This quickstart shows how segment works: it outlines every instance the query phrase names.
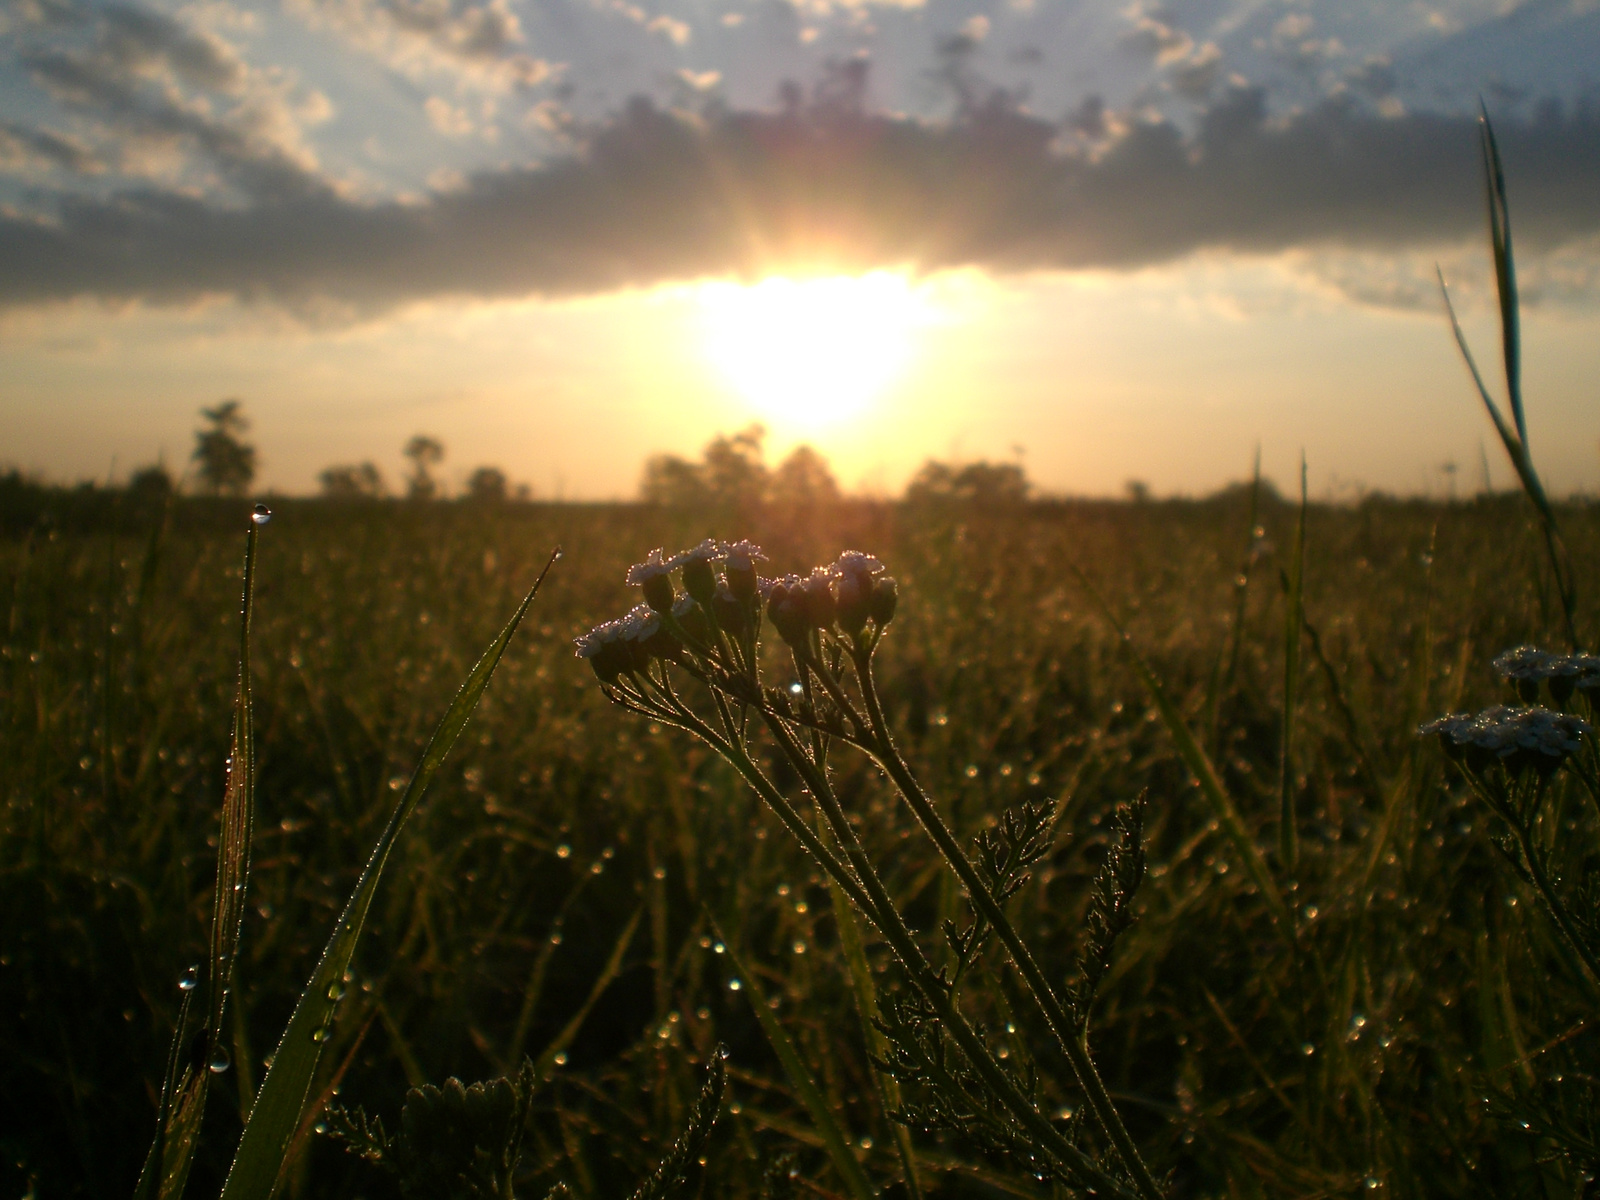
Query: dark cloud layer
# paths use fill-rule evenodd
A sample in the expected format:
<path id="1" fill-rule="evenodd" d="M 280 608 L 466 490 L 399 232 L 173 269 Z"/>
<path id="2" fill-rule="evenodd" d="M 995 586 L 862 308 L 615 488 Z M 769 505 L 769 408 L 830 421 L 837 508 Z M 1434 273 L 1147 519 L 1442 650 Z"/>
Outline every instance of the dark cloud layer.
<path id="1" fill-rule="evenodd" d="M 11 306 L 80 296 L 171 301 L 218 293 L 299 306 L 331 302 L 370 311 L 425 297 L 588 293 L 702 276 L 823 265 L 841 269 L 907 264 L 926 270 L 972 264 L 997 270 L 1146 266 L 1208 247 L 1263 253 L 1301 245 L 1400 246 L 1460 238 L 1478 231 L 1483 221 L 1474 122 L 1465 116 L 1379 117 L 1352 101 L 1334 101 L 1284 121 L 1268 121 L 1261 93 L 1238 88 L 1211 107 L 1191 138 L 1166 123 L 1135 124 L 1091 151 L 1060 149 L 1072 132 L 995 102 L 942 126 L 867 114 L 847 103 L 689 119 L 636 101 L 570 158 L 536 168 L 485 173 L 422 202 L 367 204 L 347 200 L 312 178 L 260 191 L 247 206 L 223 207 L 173 192 L 131 191 L 108 199 L 63 196 L 49 216 L 0 215 L 0 302 Z M 1600 112 L 1582 108 L 1500 125 L 1517 237 L 1527 249 L 1554 246 L 1600 229 Z"/>

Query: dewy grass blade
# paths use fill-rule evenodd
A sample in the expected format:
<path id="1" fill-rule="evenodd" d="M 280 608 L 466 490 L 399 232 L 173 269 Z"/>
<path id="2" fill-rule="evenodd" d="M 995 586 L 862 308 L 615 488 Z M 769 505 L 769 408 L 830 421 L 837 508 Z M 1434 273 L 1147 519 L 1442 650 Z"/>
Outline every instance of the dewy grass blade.
<path id="1" fill-rule="evenodd" d="M 346 975 L 386 863 L 402 829 L 470 718 L 511 638 L 561 552 L 557 549 L 513 616 L 473 668 L 426 746 L 416 771 L 389 820 L 327 944 L 317 968 L 294 1010 L 259 1092 L 222 1193 L 223 1200 L 269 1200 L 304 1108 L 332 1019 L 346 983 Z"/>
<path id="2" fill-rule="evenodd" d="M 211 1074 L 224 1072 L 229 1064 L 223 1033 L 223 1019 L 242 925 L 254 812 L 254 749 L 249 647 L 255 566 L 261 523 L 253 519 L 248 530 L 243 571 L 239 656 L 239 678 L 219 835 L 205 1013 L 207 1022 L 187 1061 L 182 1058 L 193 991 L 185 991 L 164 1086 L 158 1132 L 136 1190 L 136 1197 L 178 1198 L 183 1195 L 197 1146 Z"/>
<path id="3" fill-rule="evenodd" d="M 853 1200 L 873 1200 L 874 1192 L 870 1182 L 851 1150 L 848 1137 L 841 1128 L 793 1042 L 771 1010 L 767 998 L 752 974 L 747 970 L 730 943 L 713 920 L 712 924 L 743 987 L 747 991 L 752 1009 L 768 1040 L 801 1100 L 807 1109 L 835 1168 Z"/>
<path id="4" fill-rule="evenodd" d="M 833 914 L 863 1030 L 863 1037 L 871 1055 L 881 1061 L 888 1060 L 888 1047 L 875 1024 L 880 1015 L 870 962 L 867 958 L 857 915 L 843 891 L 836 882 L 828 880 Z M 886 1123 L 890 1127 L 902 1165 L 905 1188 L 909 1200 L 922 1200 L 922 1192 L 916 1171 L 915 1154 L 909 1131 L 891 1115 L 902 1107 L 898 1081 L 874 1065 L 871 1069 Z"/>
<path id="5" fill-rule="evenodd" d="M 254 570 L 260 526 L 253 521 L 249 531 L 244 569 L 239 658 L 240 666 L 233 735 L 219 836 L 207 998 L 208 1065 L 221 1071 L 227 1068 L 223 1019 L 241 934 L 249 876 L 254 809 L 254 746 L 249 641 L 253 601 Z"/>
<path id="6" fill-rule="evenodd" d="M 1116 633 L 1141 682 L 1156 705 L 1181 757 L 1197 781 L 1202 793 L 1210 804 L 1225 834 L 1239 855 L 1249 875 L 1281 926 L 1284 936 L 1292 937 L 1290 914 L 1265 862 L 1210 759 L 1193 735 L 1183 717 L 1110 609 L 1109 605 L 1079 567 L 1072 565 L 1072 570 Z"/>
<path id="7" fill-rule="evenodd" d="M 1295 543 L 1285 590 L 1283 706 L 1280 725 L 1280 804 L 1279 847 L 1280 861 L 1285 871 L 1293 873 L 1298 866 L 1298 843 L 1294 793 L 1293 738 L 1300 672 L 1300 650 L 1303 616 L 1303 585 L 1307 506 L 1306 462 L 1302 456 L 1300 488 L 1301 493 Z"/>

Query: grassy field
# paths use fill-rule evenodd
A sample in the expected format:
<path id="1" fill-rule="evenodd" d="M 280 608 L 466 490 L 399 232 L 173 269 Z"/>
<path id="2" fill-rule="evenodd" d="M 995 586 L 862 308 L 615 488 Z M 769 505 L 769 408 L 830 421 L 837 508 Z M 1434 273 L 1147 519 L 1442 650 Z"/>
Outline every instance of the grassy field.
<path id="1" fill-rule="evenodd" d="M 529 1056 L 550 1076 L 535 1096 L 517 1194 L 542 1197 L 558 1180 L 583 1199 L 628 1195 L 680 1132 L 714 1047 L 729 1046 L 729 1089 L 704 1158 L 704 1196 L 753 1196 L 789 1153 L 799 1194 L 844 1195 L 845 1183 L 750 1005 L 758 989 L 795 1043 L 874 1186 L 905 1196 L 902 1165 L 876 1091 L 828 890 L 810 863 L 728 766 L 696 741 L 608 705 L 571 639 L 638 601 L 622 577 L 653 546 L 752 536 L 780 571 L 804 570 L 850 547 L 876 553 L 900 581 L 900 609 L 877 657 L 884 705 L 903 752 L 963 839 L 1027 798 L 1058 804 L 1053 844 L 1009 909 L 1051 980 L 1070 977 L 1113 807 L 1147 790 L 1148 876 L 1095 1008 L 1091 1044 L 1145 1159 L 1176 1196 L 1547 1196 L 1585 1194 L 1582 1173 L 1486 1100 L 1593 1069 L 1593 1001 L 1527 887 L 1494 850 L 1495 824 L 1417 724 L 1508 697 L 1489 660 L 1517 643 L 1567 649 L 1525 500 L 1509 496 L 1450 506 L 1382 501 L 1309 511 L 1289 786 L 1298 815 L 1298 869 L 1277 858 L 1285 662 L 1284 590 L 1298 513 L 1273 501 L 1253 526 L 1243 490 L 1200 503 L 1040 503 L 989 510 L 885 505 L 711 516 L 623 506 L 281 502 L 260 540 L 253 643 L 258 815 L 235 1002 L 189 1195 L 216 1195 L 265 1064 L 433 724 L 557 544 L 566 548 L 431 793 L 404 834 L 378 896 L 312 1092 L 396 1121 L 408 1086 L 509 1075 Z M 0 538 L 0 1196 L 128 1195 L 149 1145 L 183 971 L 204 960 L 237 655 L 244 506 L 186 500 L 169 509 L 59 496 Z M 930 958 L 946 954 L 939 928 L 961 896 L 877 770 L 840 754 L 835 783 Z M 1201 795 L 1116 635 L 1072 570 L 1076 564 L 1106 599 L 1216 765 L 1295 916 L 1276 921 Z M 1060 1118 L 1083 1100 L 993 947 L 967 1005 L 1001 1059 L 1036 1068 L 1039 1109 Z M 947 1132 L 913 1136 L 921 1188 L 938 1195 L 1057 1195 L 1024 1165 Z M 290 1196 L 388 1196 L 395 1183 L 312 1126 L 308 1118 L 286 1185 Z M 1572 505 L 1559 512 L 1577 570 L 1580 632 L 1600 629 L 1600 513 Z M 1573 789 L 1547 830 L 1575 887 L 1594 863 L 1596 811 Z M 885 946 L 865 946 L 884 995 L 904 986 Z M 760 987 L 739 987 L 711 919 Z"/>

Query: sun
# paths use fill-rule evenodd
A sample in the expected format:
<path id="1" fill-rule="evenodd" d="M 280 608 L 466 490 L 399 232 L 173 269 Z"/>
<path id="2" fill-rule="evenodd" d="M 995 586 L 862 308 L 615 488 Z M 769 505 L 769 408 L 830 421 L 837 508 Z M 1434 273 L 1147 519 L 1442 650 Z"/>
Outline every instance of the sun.
<path id="1" fill-rule="evenodd" d="M 926 323 L 927 304 L 921 289 L 902 274 L 882 270 L 859 276 L 801 278 L 771 277 L 754 284 L 708 282 L 699 286 L 705 353 L 714 366 L 760 415 L 777 424 L 813 428 L 834 424 L 866 409 L 903 373 L 913 355 L 916 331 Z"/>

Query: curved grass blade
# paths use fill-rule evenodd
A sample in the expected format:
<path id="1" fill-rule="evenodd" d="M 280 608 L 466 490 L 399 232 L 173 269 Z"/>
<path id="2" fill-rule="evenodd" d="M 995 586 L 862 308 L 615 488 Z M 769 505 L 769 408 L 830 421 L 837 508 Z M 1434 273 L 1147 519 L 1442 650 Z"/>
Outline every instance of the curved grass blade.
<path id="1" fill-rule="evenodd" d="M 748 993 L 752 1009 L 768 1040 L 810 1116 L 841 1179 L 853 1200 L 873 1200 L 875 1194 L 870 1182 L 851 1150 L 849 1141 L 788 1034 L 771 1010 L 767 998 L 752 973 L 747 970 L 731 944 L 713 919 L 712 925 L 722 943 L 733 966 Z"/>
<path id="2" fill-rule="evenodd" d="M 1492 421 L 1526 493 L 1539 514 L 1546 550 L 1562 605 L 1567 634 L 1574 653 L 1580 648 L 1576 628 L 1576 589 L 1570 560 L 1553 511 L 1529 452 L 1520 377 L 1520 308 L 1517 290 L 1504 173 L 1496 141 L 1486 109 L 1480 104 L 1480 148 L 1484 168 L 1492 255 L 1495 266 L 1502 335 L 1502 350 L 1511 416 L 1509 425 L 1490 395 L 1469 348 L 1450 299 L 1441 270 L 1435 270 L 1454 337 Z"/>
<path id="3" fill-rule="evenodd" d="M 243 919 L 254 815 L 254 750 L 249 643 L 253 602 L 253 586 L 260 525 L 253 520 L 247 532 L 242 591 L 238 686 L 219 834 L 204 1026 L 185 1062 L 182 1058 L 193 991 L 185 991 L 163 1088 L 159 1127 L 134 1195 L 140 1200 L 151 1197 L 167 1200 L 182 1196 L 196 1151 L 213 1064 L 221 1071 L 228 1067 L 223 1038 L 223 1020 Z"/>
<path id="4" fill-rule="evenodd" d="M 473 668 L 434 733 L 405 792 L 395 808 L 327 944 L 317 968 L 295 1007 L 259 1092 L 222 1193 L 222 1200 L 269 1200 L 295 1134 L 364 923 L 389 856 L 402 829 L 468 721 L 507 646 L 560 553 L 558 548 L 513 616 Z"/>
<path id="5" fill-rule="evenodd" d="M 1211 761 L 1151 668 L 1134 646 L 1130 636 L 1116 619 L 1109 605 L 1081 569 L 1074 564 L 1071 569 L 1116 633 L 1143 686 L 1155 704 L 1180 756 L 1195 778 L 1224 832 L 1286 936 L 1292 936 L 1290 914 L 1265 862 Z"/>
<path id="6" fill-rule="evenodd" d="M 1480 149 L 1483 160 L 1489 222 L 1502 328 L 1502 347 L 1509 402 L 1519 441 L 1526 451 L 1528 442 L 1520 384 L 1520 334 L 1519 307 L 1504 172 L 1496 141 L 1486 109 L 1480 100 Z"/>
<path id="7" fill-rule="evenodd" d="M 1300 656 L 1303 615 L 1303 584 L 1307 505 L 1306 462 L 1302 456 L 1300 488 L 1301 495 L 1295 542 L 1289 574 L 1285 580 L 1284 669 L 1283 708 L 1280 725 L 1280 804 L 1279 847 L 1280 861 L 1286 871 L 1293 873 L 1298 867 L 1298 834 L 1294 800 L 1293 740 L 1300 674 Z"/>

